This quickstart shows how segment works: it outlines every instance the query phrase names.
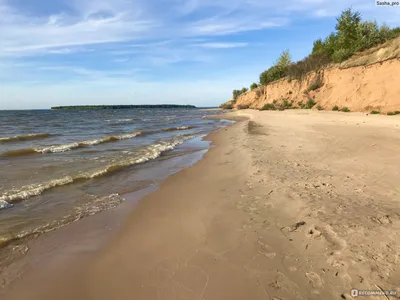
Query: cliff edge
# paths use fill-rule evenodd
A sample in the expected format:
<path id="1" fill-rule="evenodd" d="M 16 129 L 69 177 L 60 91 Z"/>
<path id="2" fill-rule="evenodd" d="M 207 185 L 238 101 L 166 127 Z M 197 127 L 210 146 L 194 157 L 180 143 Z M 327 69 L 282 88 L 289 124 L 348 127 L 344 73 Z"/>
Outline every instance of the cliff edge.
<path id="1" fill-rule="evenodd" d="M 282 79 L 254 89 L 239 96 L 233 104 L 235 108 L 247 108 L 260 109 L 267 104 L 275 104 L 284 103 L 290 107 L 304 107 L 307 102 L 316 103 L 313 108 L 329 110 L 336 106 L 340 109 L 345 107 L 352 111 L 364 111 L 368 112 L 375 111 L 384 113 L 396 111 L 400 111 L 400 38 L 397 38 L 382 45 L 357 54 L 341 64 L 333 65 L 318 71 L 309 73 L 301 80 L 294 80 Z"/>

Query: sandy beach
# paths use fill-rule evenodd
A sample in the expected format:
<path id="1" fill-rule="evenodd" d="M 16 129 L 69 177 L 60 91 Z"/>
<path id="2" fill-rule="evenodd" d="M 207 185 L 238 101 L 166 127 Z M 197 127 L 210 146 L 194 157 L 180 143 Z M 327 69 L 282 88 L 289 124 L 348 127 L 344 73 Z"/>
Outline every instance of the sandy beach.
<path id="1" fill-rule="evenodd" d="M 265 111 L 242 110 L 223 116 L 239 120 L 236 124 L 207 136 L 213 146 L 200 162 L 167 178 L 156 191 L 143 198 L 107 245 L 89 257 L 77 260 L 72 256 L 55 272 L 46 272 L 46 268 L 31 270 L 24 280 L 17 281 L 3 296 L 6 300 L 71 300 L 132 300 L 190 299 L 197 300 L 222 300 L 265 299 L 277 300 L 300 299 L 354 299 L 349 295 L 352 288 L 364 290 L 398 290 L 396 297 L 400 297 L 400 271 L 399 267 L 400 237 L 400 118 L 359 113 L 321 112 L 307 110 Z M 381 296 L 367 299 L 385 299 Z"/>

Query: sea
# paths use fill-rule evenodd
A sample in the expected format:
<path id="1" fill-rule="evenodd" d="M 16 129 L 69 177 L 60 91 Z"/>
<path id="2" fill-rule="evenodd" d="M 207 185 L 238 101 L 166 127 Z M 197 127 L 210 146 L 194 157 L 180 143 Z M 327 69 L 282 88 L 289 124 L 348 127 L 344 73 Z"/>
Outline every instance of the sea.
<path id="1" fill-rule="evenodd" d="M 187 165 L 187 157 L 197 153 L 198 158 L 208 150 L 210 144 L 201 140 L 211 131 L 227 126 L 231 122 L 224 120 L 210 119 L 206 116 L 220 114 L 221 111 L 190 108 L 150 108 L 146 109 L 48 110 L 0 111 L 0 266 L 4 267 L 13 251 L 29 251 L 22 246 L 27 239 L 33 239 L 46 232 L 53 231 L 84 218 L 118 206 L 126 200 L 123 195 L 158 185 L 167 175 L 178 171 Z"/>

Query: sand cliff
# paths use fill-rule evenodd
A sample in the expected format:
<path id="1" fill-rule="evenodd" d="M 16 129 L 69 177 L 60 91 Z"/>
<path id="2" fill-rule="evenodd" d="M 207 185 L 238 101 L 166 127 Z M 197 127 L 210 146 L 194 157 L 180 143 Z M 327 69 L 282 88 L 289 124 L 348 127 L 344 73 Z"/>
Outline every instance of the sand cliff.
<path id="1" fill-rule="evenodd" d="M 318 103 L 314 107 L 319 106 L 325 110 L 331 110 L 336 104 L 339 108 L 347 107 L 352 111 L 370 111 L 374 110 L 383 112 L 400 111 L 400 39 L 397 39 L 389 43 L 363 53 L 356 55 L 348 61 L 340 65 L 330 67 L 318 72 L 309 73 L 302 81 L 283 79 L 258 88 L 241 95 L 236 102 L 235 107 L 242 106 L 257 109 L 268 103 L 287 101 L 293 102 L 293 106 L 298 106 L 299 101 L 304 103 L 311 98 Z M 320 79 L 320 87 L 309 92 L 311 86 Z"/>

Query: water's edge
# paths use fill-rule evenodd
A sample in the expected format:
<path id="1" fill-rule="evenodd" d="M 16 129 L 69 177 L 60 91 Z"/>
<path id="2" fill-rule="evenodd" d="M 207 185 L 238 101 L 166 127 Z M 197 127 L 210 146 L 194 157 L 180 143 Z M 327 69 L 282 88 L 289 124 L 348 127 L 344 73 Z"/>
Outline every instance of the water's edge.
<path id="1" fill-rule="evenodd" d="M 83 251 L 86 254 L 95 252 L 102 248 L 119 230 L 124 221 L 143 197 L 157 190 L 164 181 L 170 176 L 179 172 L 184 169 L 194 165 L 201 160 L 211 147 L 210 142 L 206 141 L 207 137 L 211 134 L 219 131 L 236 122 L 228 120 L 222 120 L 226 123 L 226 127 L 218 128 L 201 137 L 186 141 L 183 145 L 190 143 L 201 143 L 205 149 L 173 158 L 163 161 L 159 158 L 146 164 L 157 165 L 157 176 L 160 177 L 156 184 L 131 192 L 124 193 L 119 195 L 125 200 L 115 206 L 51 231 L 34 238 L 28 237 L 19 244 L 10 244 L 5 248 L 0 250 L 0 260 L 2 259 L 1 251 L 8 252 L 8 255 L 12 256 L 11 252 L 16 253 L 15 257 L 12 257 L 10 262 L 0 270 L 0 292 L 12 287 L 19 279 L 29 275 L 30 270 L 45 263 L 50 268 L 63 265 L 64 257 L 80 255 Z M 168 165 L 172 164 L 172 160 L 180 160 L 179 167 L 172 170 L 168 170 Z M 10 258 L 6 256 L 6 260 Z"/>

